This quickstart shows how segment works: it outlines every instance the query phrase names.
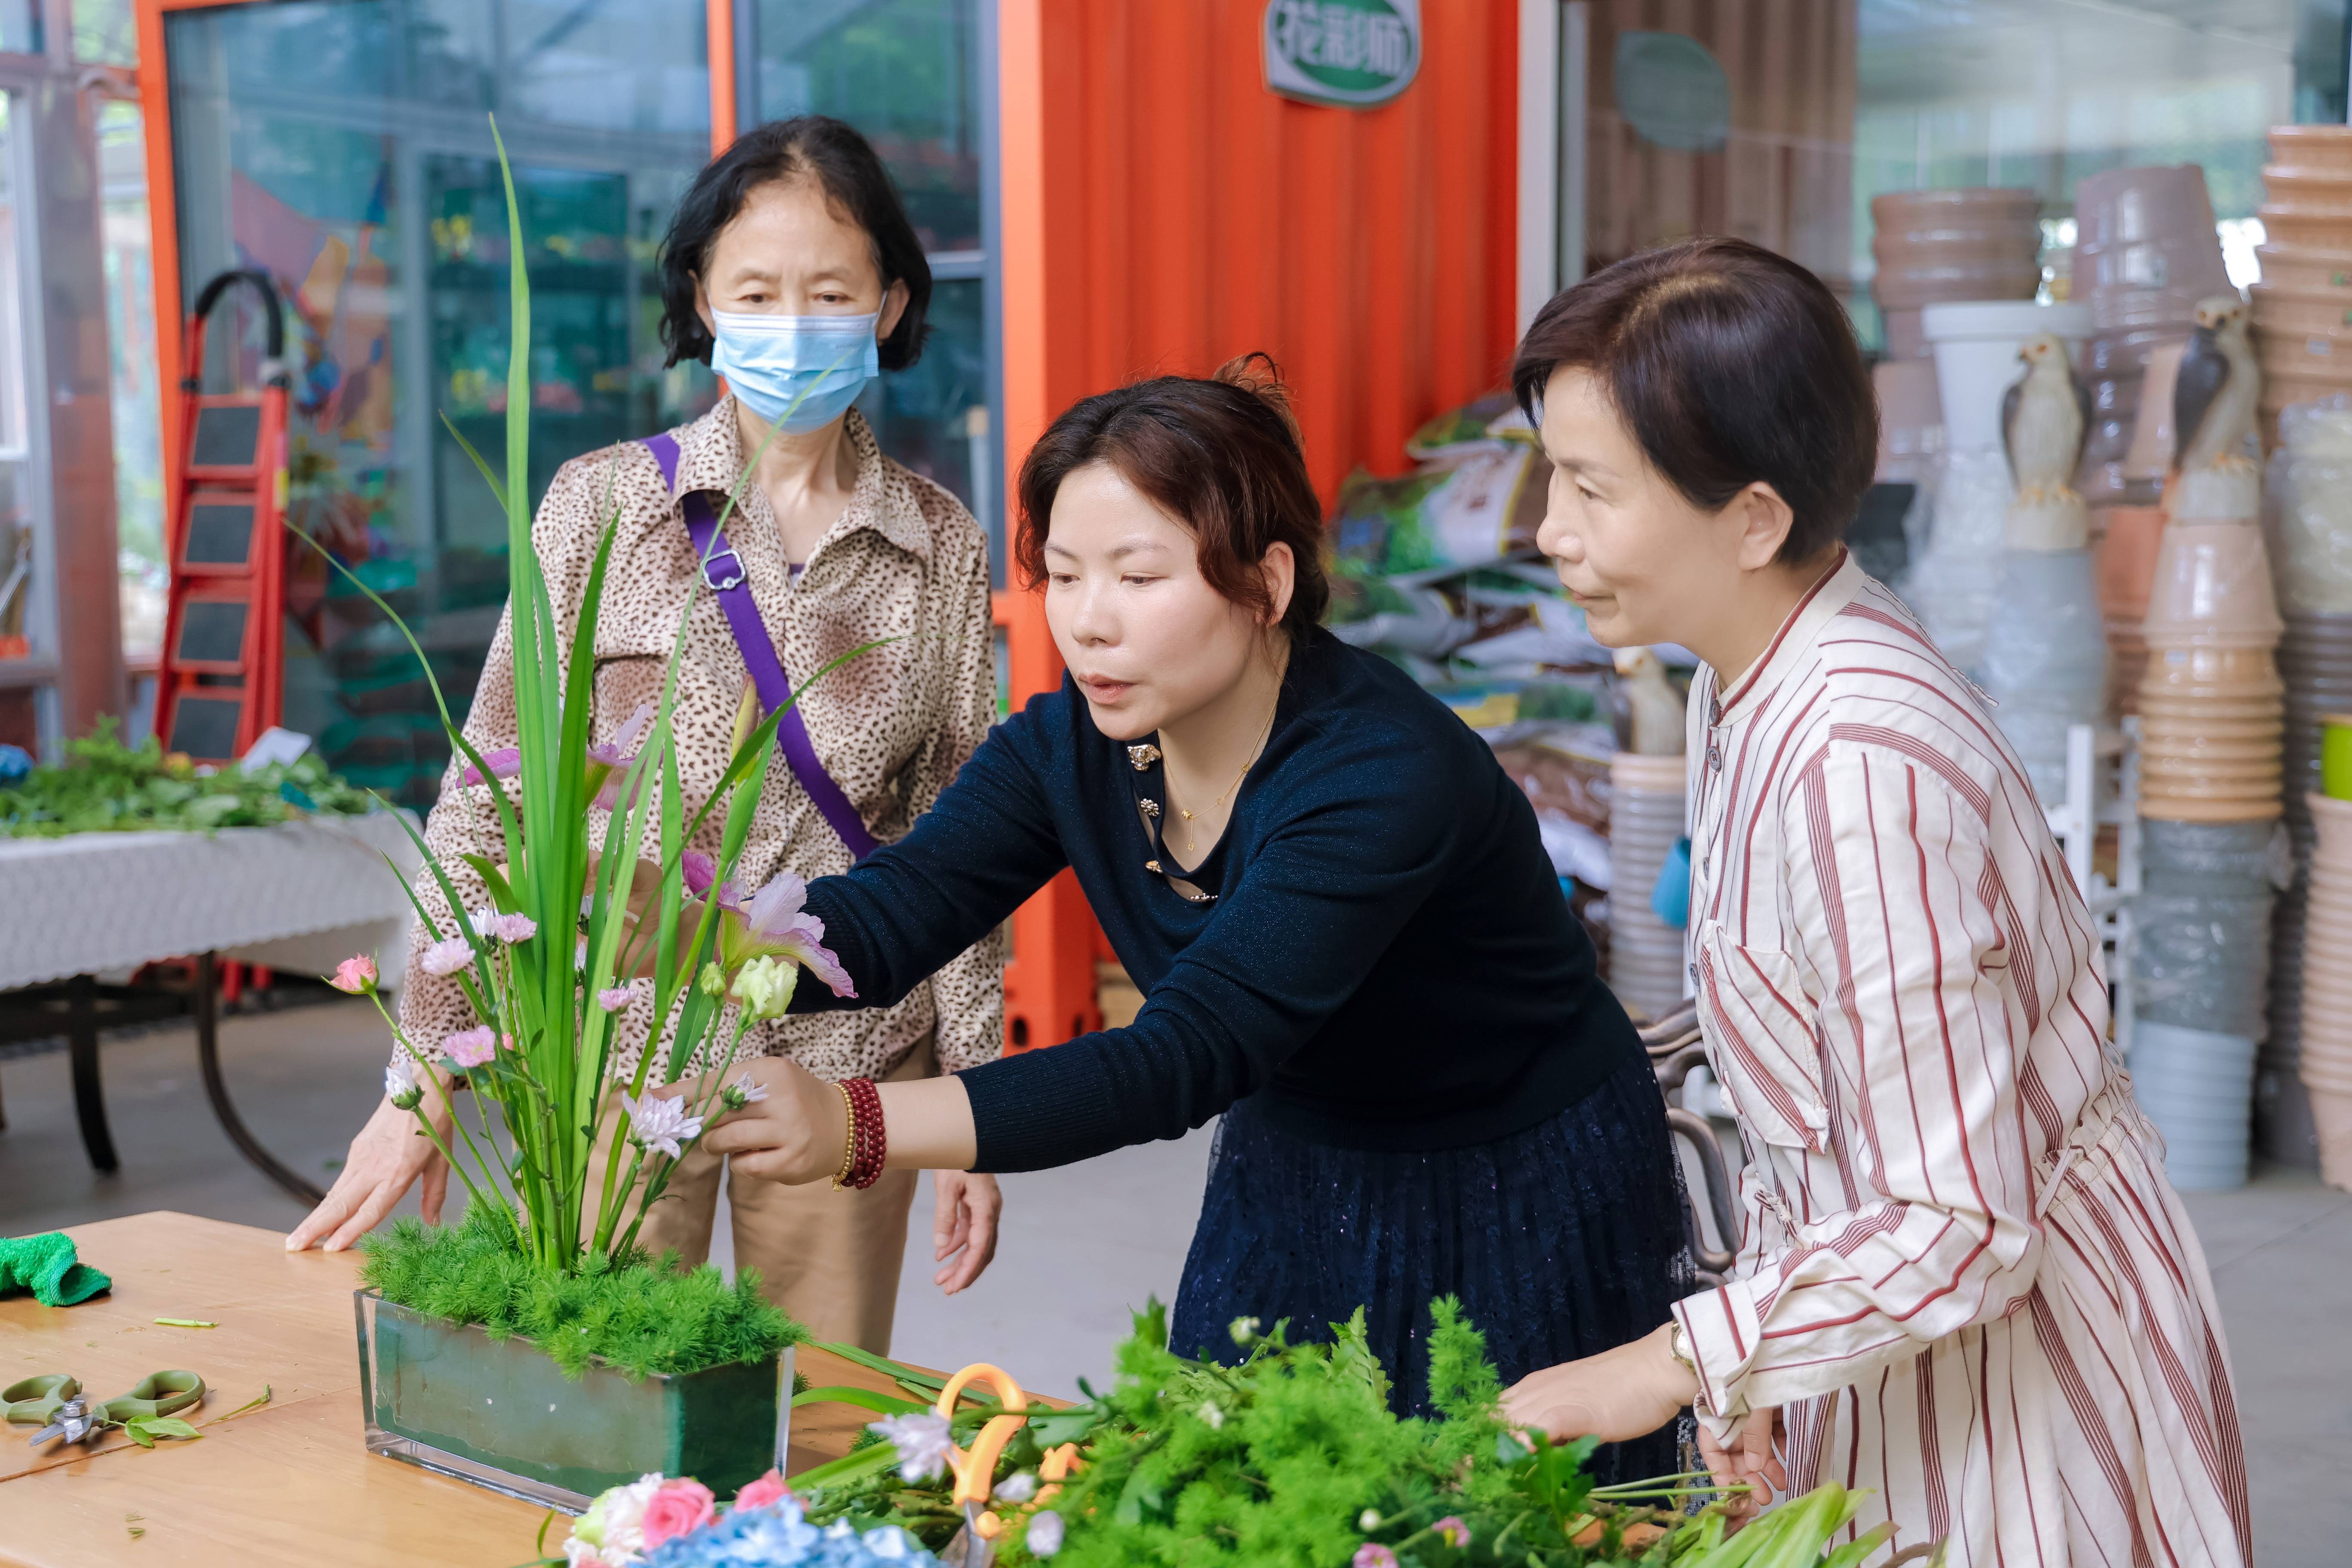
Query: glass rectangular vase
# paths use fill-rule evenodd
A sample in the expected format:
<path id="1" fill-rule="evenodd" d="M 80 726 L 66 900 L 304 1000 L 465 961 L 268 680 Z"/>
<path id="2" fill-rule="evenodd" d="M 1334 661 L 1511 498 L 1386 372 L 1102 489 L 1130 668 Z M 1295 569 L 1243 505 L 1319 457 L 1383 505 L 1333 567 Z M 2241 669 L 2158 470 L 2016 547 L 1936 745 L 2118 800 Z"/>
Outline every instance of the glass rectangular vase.
<path id="1" fill-rule="evenodd" d="M 535 1344 L 520 1338 L 493 1340 L 478 1325 L 457 1325 L 387 1301 L 371 1289 L 355 1291 L 365 1442 L 370 1451 L 575 1515 L 601 1491 L 649 1473 L 695 1477 L 723 1500 L 785 1459 L 794 1352 L 788 1345 L 777 1359 L 635 1380 L 598 1361 L 574 1381 Z"/>

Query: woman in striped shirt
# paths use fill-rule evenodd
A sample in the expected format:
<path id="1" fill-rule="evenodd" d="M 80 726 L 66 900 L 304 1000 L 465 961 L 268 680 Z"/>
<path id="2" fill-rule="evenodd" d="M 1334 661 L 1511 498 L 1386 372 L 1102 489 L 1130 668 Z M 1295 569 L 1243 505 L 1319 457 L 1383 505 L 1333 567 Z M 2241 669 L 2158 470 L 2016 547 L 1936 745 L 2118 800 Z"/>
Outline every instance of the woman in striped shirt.
<path id="1" fill-rule="evenodd" d="M 1710 1059 L 1737 1112 L 1745 1150 L 1739 1260 L 1728 1285 L 1683 1300 L 1656 1332 L 1612 1352 L 1531 1374 L 1508 1394 L 1511 1413 L 1558 1436 L 1632 1436 L 1695 1405 L 1708 1463 L 1720 1475 L 1801 1491 L 1829 1479 L 1874 1492 L 1854 1530 L 1892 1520 L 1899 1546 L 1941 1541 L 1958 1564 L 2245 1564 L 2252 1561 L 2246 1479 L 2224 1341 L 2203 1256 L 2108 1038 L 2101 945 L 2020 765 L 1971 687 L 1838 542 L 1871 478 L 1876 430 L 1871 387 L 1843 311 L 1810 272 L 1745 242 L 1704 238 L 1628 259 L 1554 299 L 1528 331 L 1513 377 L 1557 468 L 1541 542 L 1603 643 L 1682 642 L 1704 659 L 1690 703 L 1692 892 L 1688 961 Z"/>

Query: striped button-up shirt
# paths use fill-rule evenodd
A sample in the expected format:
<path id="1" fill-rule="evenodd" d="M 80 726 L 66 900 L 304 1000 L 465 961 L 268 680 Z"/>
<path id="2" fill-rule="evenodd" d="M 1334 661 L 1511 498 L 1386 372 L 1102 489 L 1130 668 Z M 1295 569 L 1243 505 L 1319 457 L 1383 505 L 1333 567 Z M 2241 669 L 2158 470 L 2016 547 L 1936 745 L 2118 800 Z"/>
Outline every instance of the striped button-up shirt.
<path id="1" fill-rule="evenodd" d="M 1964 680 L 1895 596 L 1847 558 L 1811 589 L 1755 665 L 1725 689 L 1704 669 L 1691 697 L 1693 895 L 1688 952 L 1709 1057 L 1738 1115 L 1745 1150 L 1739 1256 L 1732 1282 L 1676 1307 L 1701 1381 L 1700 1412 L 1720 1432 L 1750 1409 L 1781 1407 L 1792 1487 L 1831 1479 L 1874 1490 L 1855 1529 L 1891 1518 L 1902 1546 L 1942 1538 L 1958 1564 L 2243 1564 L 2252 1561 L 2246 1479 L 2223 1336 L 2203 1256 L 2111 1045 L 2100 942 L 2016 757 Z"/>

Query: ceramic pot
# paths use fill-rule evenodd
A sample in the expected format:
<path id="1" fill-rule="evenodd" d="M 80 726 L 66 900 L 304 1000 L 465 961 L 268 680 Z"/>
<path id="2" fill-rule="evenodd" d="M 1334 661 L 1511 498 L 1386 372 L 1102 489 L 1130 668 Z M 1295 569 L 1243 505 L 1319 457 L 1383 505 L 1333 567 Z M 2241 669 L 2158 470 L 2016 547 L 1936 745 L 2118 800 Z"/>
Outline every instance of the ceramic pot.
<path id="1" fill-rule="evenodd" d="M 2273 820 L 2281 812 L 2276 800 L 2265 802 L 2169 798 L 2154 802 L 2142 799 L 2141 816 L 2185 822 L 2244 822 Z"/>
<path id="2" fill-rule="evenodd" d="M 1871 376 L 1879 411 L 1880 443 L 1877 470 L 1882 479 L 1891 477 L 1892 470 L 1904 466 L 1906 479 L 1925 473 L 1931 447 L 1941 439 L 1941 411 L 1933 363 L 1918 359 L 1889 359 L 1874 365 Z"/>
<path id="3" fill-rule="evenodd" d="M 2098 594 L 2103 616 L 2110 621 L 2131 621 L 2137 633 L 2148 610 L 2166 520 L 2161 507 L 2115 507 L 2102 510 L 2105 528 L 2095 547 Z"/>
<path id="4" fill-rule="evenodd" d="M 2299 293 L 2352 294 L 2352 250 L 2331 251 L 2268 244 L 2256 248 L 2262 285 Z"/>
<path id="5" fill-rule="evenodd" d="M 2257 209 L 2267 238 L 2277 244 L 2297 249 L 2337 252 L 2352 250 L 2352 208 L 2321 207 L 2267 201 Z"/>
<path id="6" fill-rule="evenodd" d="M 2000 407 L 2007 391 L 2021 374 L 2017 353 L 2026 339 L 2046 331 L 2074 341 L 2089 335 L 2090 316 L 2085 307 L 1996 300 L 1934 304 L 1924 310 L 1925 331 L 1934 347 L 1937 378 L 1948 447 L 1955 450 L 1997 449 L 2000 445 Z"/>
<path id="7" fill-rule="evenodd" d="M 2203 173 L 2196 164 L 2178 164 L 2107 170 L 2085 176 L 2076 184 L 2077 239 L 2073 262 L 2071 299 L 2089 304 L 2099 329 L 2147 325 L 2183 326 L 2192 321 L 2197 301 L 2229 287 Z"/>
<path id="8" fill-rule="evenodd" d="M 2153 647 L 2262 649 L 2267 654 L 2285 628 L 2277 609 L 2266 550 L 2260 528 L 2239 522 L 2173 523 L 2163 531 L 2143 634 Z M 2200 661 L 2198 669 L 2229 668 Z M 2162 662 L 2177 668 L 2187 662 L 2168 658 Z"/>
<path id="9" fill-rule="evenodd" d="M 2332 391 L 2337 384 L 2352 384 L 2352 328 L 2341 327 L 2289 330 L 2275 328 L 2257 316 L 2252 331 L 2257 361 L 2266 376 L 2276 375 L 2291 380 L 2322 380 L 2330 383 Z"/>
<path id="10" fill-rule="evenodd" d="M 1933 350 L 1925 338 L 1921 306 L 1892 310 L 1881 308 L 1880 317 L 1888 359 L 1894 361 L 1930 361 Z"/>
<path id="11" fill-rule="evenodd" d="M 2174 455 L 2173 404 L 2179 369 L 2188 340 L 2171 337 L 2151 345 L 2139 387 L 2128 441 L 2120 460 L 2125 481 L 2140 480 L 2160 484 L 2170 468 Z"/>
<path id="12" fill-rule="evenodd" d="M 2352 299 L 2345 292 L 2331 290 L 2294 290 L 2258 282 L 2252 288 L 2253 321 L 2264 331 L 2279 333 L 2326 331 L 2352 327 Z"/>
<path id="13" fill-rule="evenodd" d="M 2272 163 L 2299 168 L 2340 170 L 2352 174 L 2352 128 L 2342 124 L 2274 125 L 2267 134 Z"/>
<path id="14" fill-rule="evenodd" d="M 2333 210 L 2352 217 L 2352 170 L 2279 163 L 2265 165 L 2262 172 L 2266 198 L 2273 203 L 2319 211 Z"/>

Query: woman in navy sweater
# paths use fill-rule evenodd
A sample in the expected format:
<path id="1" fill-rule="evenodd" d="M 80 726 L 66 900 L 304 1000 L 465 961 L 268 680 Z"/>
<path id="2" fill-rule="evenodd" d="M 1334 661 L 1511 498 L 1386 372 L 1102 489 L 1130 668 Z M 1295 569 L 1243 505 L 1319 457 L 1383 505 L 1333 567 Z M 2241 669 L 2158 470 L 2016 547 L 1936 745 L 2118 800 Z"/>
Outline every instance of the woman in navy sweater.
<path id="1" fill-rule="evenodd" d="M 1687 1288 L 1676 1175 L 1654 1076 L 1549 868 L 1530 806 L 1476 735 L 1394 667 L 1322 631 L 1321 514 L 1280 388 L 1240 363 L 1209 381 L 1163 376 L 1076 404 L 1036 444 L 1021 474 L 1018 559 L 1044 598 L 1068 679 L 997 728 L 906 838 L 810 887 L 807 907 L 857 988 L 854 1002 L 803 985 L 794 1008 L 887 1005 L 999 922 L 1066 864 L 1146 1001 L 1134 1023 L 939 1079 L 839 1091 L 782 1058 L 751 1064 L 770 1095 L 712 1131 L 706 1143 L 752 1173 L 803 1184 L 870 1164 L 1003 1173 L 1055 1166 L 1223 1119 L 1172 1322 L 1174 1350 L 1233 1355 L 1239 1317 L 1315 1337 L 1361 1304 L 1404 1407 L 1424 1403 L 1429 1300 L 1454 1293 L 1484 1332 L 1505 1381 L 1646 1332 Z M 1603 1464 L 1633 1475 L 1675 1469 L 1671 1431 Z M 887 1152 L 870 1150 L 877 1110 Z"/>

